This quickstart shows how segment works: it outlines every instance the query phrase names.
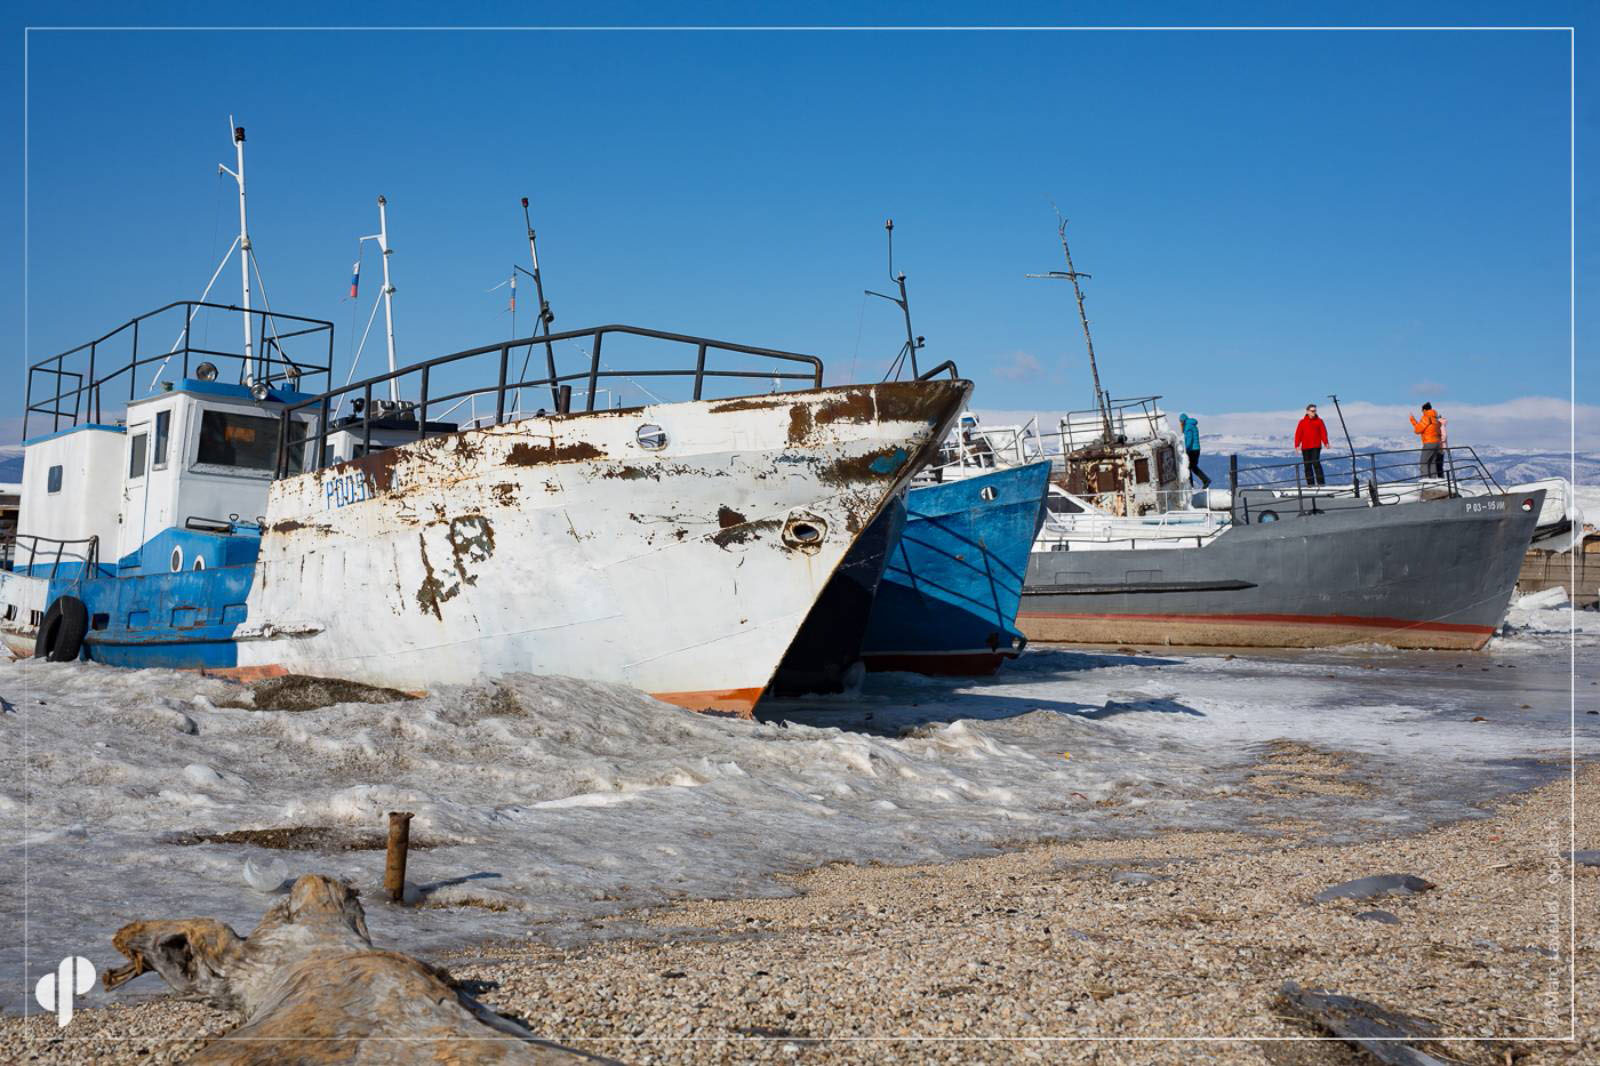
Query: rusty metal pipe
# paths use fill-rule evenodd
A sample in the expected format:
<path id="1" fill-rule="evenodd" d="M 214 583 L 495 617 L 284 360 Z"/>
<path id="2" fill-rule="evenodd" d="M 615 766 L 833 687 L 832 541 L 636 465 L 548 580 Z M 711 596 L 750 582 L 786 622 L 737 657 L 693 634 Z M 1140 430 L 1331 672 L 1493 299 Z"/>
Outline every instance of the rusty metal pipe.
<path id="1" fill-rule="evenodd" d="M 390 901 L 398 903 L 403 902 L 409 833 L 409 824 L 413 814 L 409 812 L 388 812 L 388 833 L 384 885 Z"/>

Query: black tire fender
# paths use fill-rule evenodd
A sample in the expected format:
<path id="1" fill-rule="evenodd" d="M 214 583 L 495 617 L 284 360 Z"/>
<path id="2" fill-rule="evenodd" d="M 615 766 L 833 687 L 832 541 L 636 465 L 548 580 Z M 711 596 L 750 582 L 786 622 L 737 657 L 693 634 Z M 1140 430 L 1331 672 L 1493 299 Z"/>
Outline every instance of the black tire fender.
<path id="1" fill-rule="evenodd" d="M 34 656 L 51 662 L 69 662 L 78 659 L 88 629 L 89 621 L 87 610 L 82 601 L 69 595 L 56 598 L 46 611 L 40 624 L 34 651 Z"/>

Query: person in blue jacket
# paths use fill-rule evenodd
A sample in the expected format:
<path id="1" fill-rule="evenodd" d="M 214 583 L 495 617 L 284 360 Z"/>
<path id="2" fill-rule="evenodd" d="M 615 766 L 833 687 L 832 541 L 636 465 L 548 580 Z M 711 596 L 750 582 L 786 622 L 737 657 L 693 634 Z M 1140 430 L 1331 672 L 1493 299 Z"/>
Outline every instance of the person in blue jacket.
<path id="1" fill-rule="evenodd" d="M 1198 476 L 1204 488 L 1209 488 L 1211 482 L 1209 478 L 1199 466 L 1201 447 L 1197 421 L 1184 413 L 1179 415 L 1179 422 L 1183 435 L 1184 447 L 1187 454 L 1191 487 L 1194 483 L 1194 479 Z"/>

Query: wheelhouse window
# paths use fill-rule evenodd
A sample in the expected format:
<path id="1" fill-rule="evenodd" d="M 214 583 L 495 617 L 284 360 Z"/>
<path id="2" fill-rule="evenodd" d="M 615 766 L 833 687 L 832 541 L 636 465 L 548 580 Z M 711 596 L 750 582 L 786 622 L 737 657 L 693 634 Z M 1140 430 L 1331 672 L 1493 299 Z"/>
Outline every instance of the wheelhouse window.
<path id="1" fill-rule="evenodd" d="M 196 464 L 271 474 L 276 469 L 279 419 L 248 415 L 219 410 L 202 411 Z M 298 474 L 303 468 L 304 443 L 290 447 L 288 474 Z"/>
<path id="2" fill-rule="evenodd" d="M 130 480 L 142 479 L 145 475 L 147 455 L 148 433 L 140 432 L 130 437 L 130 456 L 128 476 Z"/>
<path id="3" fill-rule="evenodd" d="M 54 494 L 61 492 L 63 481 L 63 466 L 56 465 L 49 467 L 47 474 L 47 493 Z"/>
<path id="4" fill-rule="evenodd" d="M 1046 497 L 1046 507 L 1049 512 L 1055 514 L 1071 514 L 1082 513 L 1082 509 L 1075 501 L 1068 497 L 1057 495 L 1052 493 Z"/>
<path id="5" fill-rule="evenodd" d="M 158 411 L 155 417 L 152 464 L 154 469 L 163 469 L 167 466 L 170 434 L 171 411 Z"/>

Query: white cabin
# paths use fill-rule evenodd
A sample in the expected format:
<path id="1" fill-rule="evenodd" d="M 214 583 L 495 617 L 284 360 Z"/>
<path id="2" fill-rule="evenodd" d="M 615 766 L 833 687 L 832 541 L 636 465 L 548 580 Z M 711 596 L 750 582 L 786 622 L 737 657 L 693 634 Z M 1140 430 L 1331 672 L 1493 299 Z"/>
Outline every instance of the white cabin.
<path id="1" fill-rule="evenodd" d="M 130 402 L 121 425 L 84 424 L 24 442 L 24 470 L 15 566 L 19 570 L 55 565 L 58 558 L 84 560 L 92 537 L 99 567 L 104 574 L 145 568 L 140 549 L 166 529 L 184 529 L 220 532 L 238 525 L 259 525 L 277 463 L 281 407 L 309 397 L 288 389 L 272 389 L 265 401 L 256 401 L 245 386 L 186 378 L 164 391 Z M 204 569 L 204 558 L 180 561 L 162 560 L 162 569 Z M 304 444 L 290 450 L 289 472 L 302 469 Z M 297 416 L 301 435 L 313 431 L 310 416 Z"/>

